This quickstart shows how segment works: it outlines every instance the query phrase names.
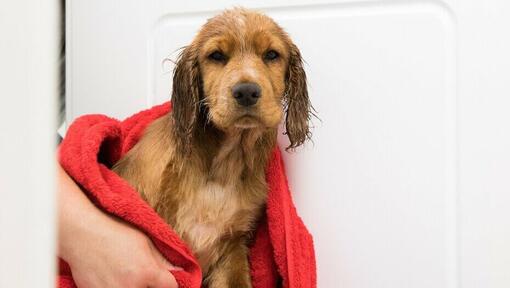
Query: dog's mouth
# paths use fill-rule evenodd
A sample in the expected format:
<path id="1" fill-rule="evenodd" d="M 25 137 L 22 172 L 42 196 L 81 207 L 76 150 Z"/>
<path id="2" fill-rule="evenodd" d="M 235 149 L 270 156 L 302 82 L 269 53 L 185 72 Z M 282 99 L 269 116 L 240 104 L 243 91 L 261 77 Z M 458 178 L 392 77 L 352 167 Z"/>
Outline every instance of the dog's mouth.
<path id="1" fill-rule="evenodd" d="M 241 129 L 250 129 L 260 127 L 261 124 L 259 119 L 256 117 L 252 115 L 244 115 L 239 118 L 236 121 L 234 125 L 234 127 Z"/>

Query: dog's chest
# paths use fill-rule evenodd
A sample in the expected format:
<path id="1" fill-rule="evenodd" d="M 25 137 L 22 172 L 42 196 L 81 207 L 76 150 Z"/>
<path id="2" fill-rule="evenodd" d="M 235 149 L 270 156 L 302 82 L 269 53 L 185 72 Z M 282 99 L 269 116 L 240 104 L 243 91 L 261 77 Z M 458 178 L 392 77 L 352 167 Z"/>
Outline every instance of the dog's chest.
<path id="1" fill-rule="evenodd" d="M 175 229 L 201 259 L 200 255 L 209 250 L 223 237 L 239 231 L 247 231 L 250 225 L 250 221 L 253 217 L 243 202 L 241 197 L 242 191 L 238 186 L 230 185 L 223 185 L 213 182 L 209 182 L 198 187 L 193 195 L 179 203 L 177 210 Z M 202 256 L 207 258 L 207 254 Z"/>

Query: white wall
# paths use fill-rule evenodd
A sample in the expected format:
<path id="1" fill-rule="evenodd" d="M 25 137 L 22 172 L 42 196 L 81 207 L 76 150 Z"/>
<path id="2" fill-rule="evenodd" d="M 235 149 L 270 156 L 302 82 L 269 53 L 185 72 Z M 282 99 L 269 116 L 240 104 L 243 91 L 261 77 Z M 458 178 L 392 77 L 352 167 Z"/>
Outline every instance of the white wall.
<path id="1" fill-rule="evenodd" d="M 0 287 L 28 288 L 33 287 L 54 287 L 55 240 L 54 209 L 54 165 L 56 133 L 55 129 L 57 84 L 58 26 L 58 1 L 41 1 L 25 0 L 21 1 L 1 1 L 0 8 L 0 185 Z"/>
<path id="2" fill-rule="evenodd" d="M 316 238 L 319 272 L 319 287 L 371 288 L 375 287 L 494 288 L 510 287 L 510 175 L 510 124 L 509 52 L 510 2 L 501 0 L 389 1 L 268 0 L 264 1 L 139 1 L 90 0 L 68 2 L 68 119 L 87 113 L 103 113 L 122 118 L 150 105 L 169 99 L 171 66 L 162 65 L 163 59 L 188 42 L 207 17 L 226 7 L 240 5 L 264 9 L 286 28 L 303 52 L 310 81 L 310 95 L 322 121 L 315 123 L 314 145 L 285 156 L 298 210 Z"/>

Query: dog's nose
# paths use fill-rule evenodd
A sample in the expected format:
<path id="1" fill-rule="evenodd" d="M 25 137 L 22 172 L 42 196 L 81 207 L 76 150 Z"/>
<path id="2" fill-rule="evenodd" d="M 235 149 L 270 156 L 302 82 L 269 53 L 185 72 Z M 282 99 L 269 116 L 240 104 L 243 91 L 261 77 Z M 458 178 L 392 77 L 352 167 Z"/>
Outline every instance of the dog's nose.
<path id="1" fill-rule="evenodd" d="M 233 86 L 232 91 L 233 96 L 237 101 L 241 105 L 246 107 L 255 105 L 257 102 L 261 95 L 261 89 L 259 85 L 254 83 L 239 83 Z"/>

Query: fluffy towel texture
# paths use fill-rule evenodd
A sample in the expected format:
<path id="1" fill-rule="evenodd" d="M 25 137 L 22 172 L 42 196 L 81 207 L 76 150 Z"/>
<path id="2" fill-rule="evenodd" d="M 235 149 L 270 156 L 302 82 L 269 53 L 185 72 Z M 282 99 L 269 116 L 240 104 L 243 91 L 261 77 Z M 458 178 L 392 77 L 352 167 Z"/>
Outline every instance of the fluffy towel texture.
<path id="1" fill-rule="evenodd" d="M 177 280 L 180 288 L 199 288 L 201 284 L 201 270 L 191 251 L 178 236 L 138 194 L 127 182 L 108 169 L 137 143 L 147 125 L 170 111 L 170 104 L 166 103 L 137 114 L 121 122 L 102 115 L 88 115 L 79 118 L 71 125 L 59 149 L 59 160 L 61 165 L 84 190 L 96 205 L 105 211 L 123 219 L 137 227 L 148 235 L 162 254 L 174 265 L 182 267 L 184 271 L 171 271 Z M 266 214 L 257 230 L 255 240 L 250 251 L 251 274 L 254 288 L 284 287 L 299 288 L 316 288 L 316 274 L 315 259 L 312 238 L 297 214 L 290 195 L 280 151 L 276 148 L 272 154 L 272 158 L 267 168 L 266 175 L 269 190 Z M 58 280 L 58 287 L 75 287 L 69 268 L 64 261 L 60 261 L 60 270 Z"/>

